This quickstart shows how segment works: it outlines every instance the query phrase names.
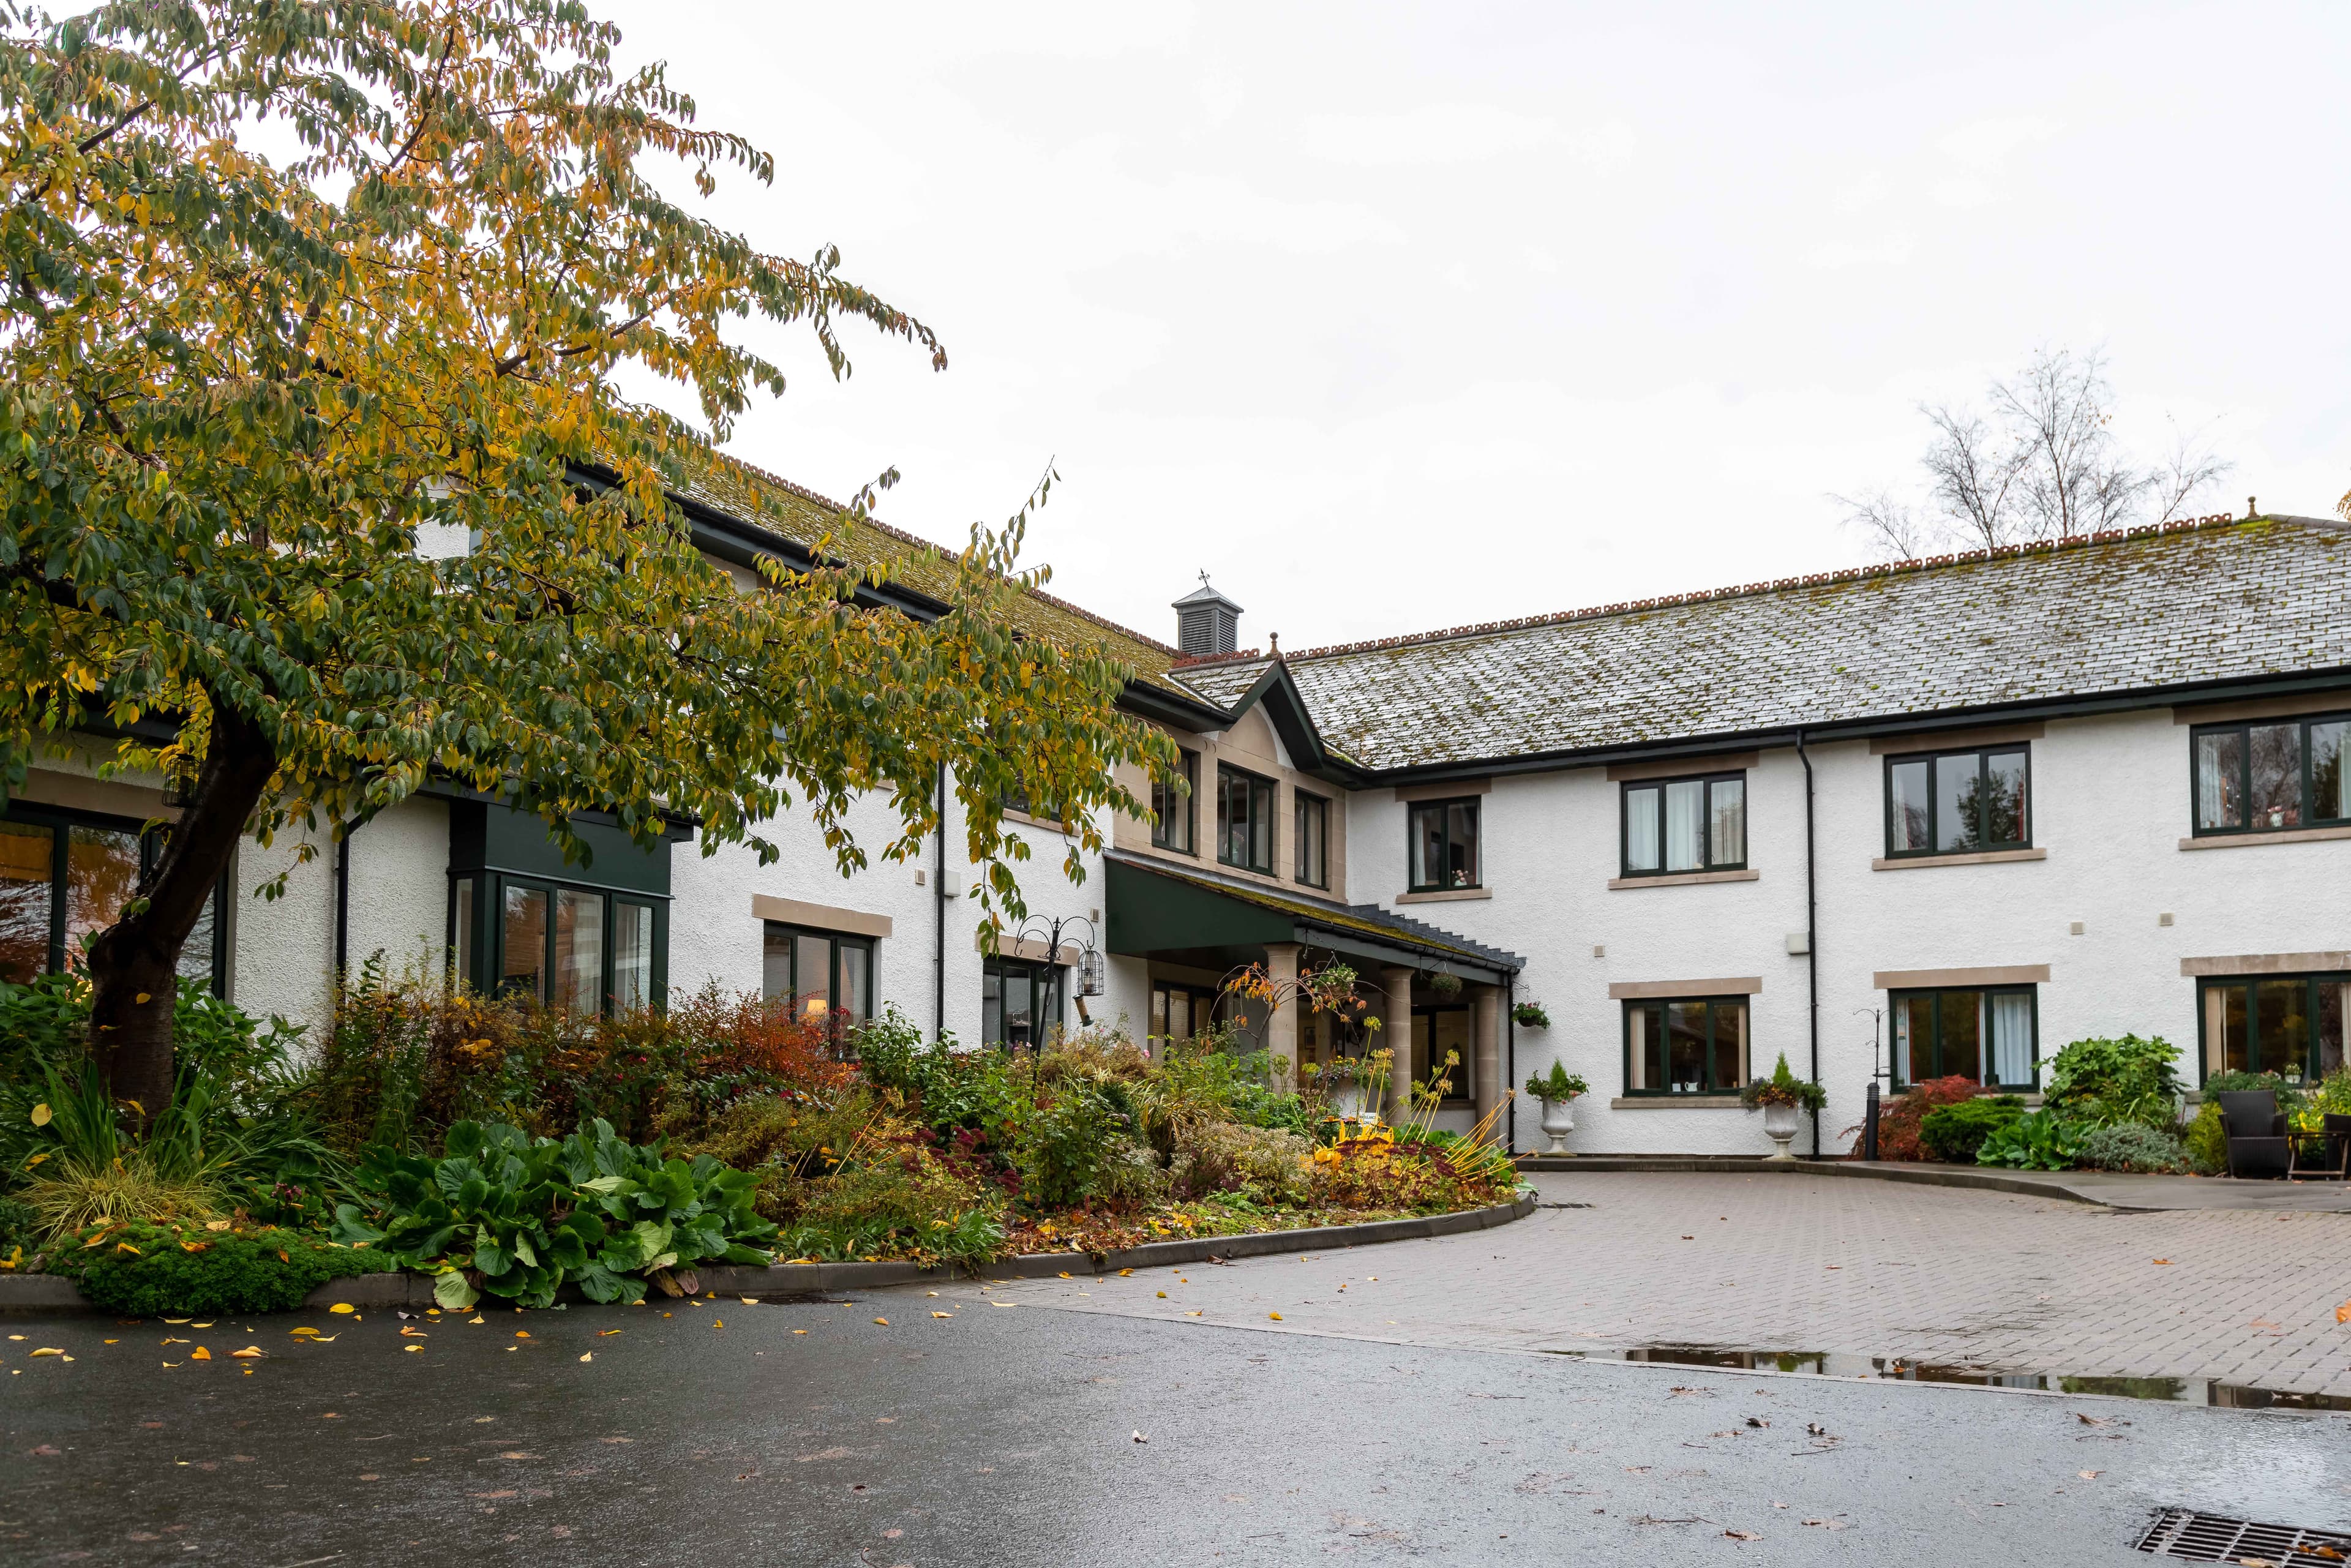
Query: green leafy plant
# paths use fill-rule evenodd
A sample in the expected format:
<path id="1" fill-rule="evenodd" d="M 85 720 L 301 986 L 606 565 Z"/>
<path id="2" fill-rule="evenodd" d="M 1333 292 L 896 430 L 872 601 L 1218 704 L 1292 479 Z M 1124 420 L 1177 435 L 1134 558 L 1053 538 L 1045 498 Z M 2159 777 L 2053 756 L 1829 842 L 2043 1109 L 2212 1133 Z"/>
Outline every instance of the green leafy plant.
<path id="1" fill-rule="evenodd" d="M 2134 1122 L 2158 1127 L 2172 1125 L 2184 1087 L 2177 1072 L 2178 1051 L 2160 1037 L 2147 1039 L 2129 1034 L 2116 1038 L 2088 1038 L 2070 1042 L 2043 1064 L 2047 1068 L 2047 1103 L 2076 1120 L 2103 1124 Z"/>
<path id="2" fill-rule="evenodd" d="M 757 1178 L 703 1155 L 690 1163 L 622 1142 L 604 1122 L 561 1140 L 533 1139 L 511 1125 L 461 1122 L 451 1126 L 445 1153 L 440 1160 L 384 1153 L 362 1166 L 361 1177 L 378 1185 L 385 1200 L 380 1226 L 350 1203 L 338 1207 L 334 1239 L 351 1245 L 380 1245 L 405 1265 L 436 1274 L 435 1297 L 444 1307 L 471 1307 L 482 1291 L 533 1307 L 549 1306 L 561 1284 L 575 1283 L 593 1301 L 642 1300 L 647 1280 L 706 1259 L 765 1265 L 772 1255 L 745 1243 L 772 1236 L 777 1228 L 753 1210 Z"/>
<path id="3" fill-rule="evenodd" d="M 1547 1029 L 1552 1026 L 1550 1017 L 1541 1004 L 1532 1001 L 1519 1002 L 1512 1008 L 1512 1018 L 1520 1027 L 1531 1029 Z"/>
<path id="4" fill-rule="evenodd" d="M 1825 1106 L 1826 1092 L 1819 1083 L 1800 1079 L 1791 1071 L 1784 1053 L 1780 1053 L 1771 1077 L 1754 1079 L 1740 1090 L 1740 1103 L 1750 1111 L 1768 1104 L 1792 1105 L 1815 1113 Z"/>
<path id="5" fill-rule="evenodd" d="M 2135 1173 L 2170 1173 L 2190 1169 L 2190 1161 L 2180 1139 L 2168 1132 L 2136 1122 L 2127 1122 L 2094 1127 L 2082 1135 L 2077 1151 L 2077 1162 L 2083 1168 Z"/>
<path id="6" fill-rule="evenodd" d="M 394 1257 L 373 1249 L 330 1245 L 316 1234 L 273 1228 L 214 1230 L 203 1226 L 135 1223 L 98 1228 L 65 1242 L 48 1257 L 47 1270 L 71 1279 L 94 1303 L 113 1312 L 134 1314 L 282 1312 L 298 1307 L 310 1291 L 334 1279 L 397 1270 Z"/>
<path id="7" fill-rule="evenodd" d="M 2054 1171 L 2071 1168 L 2078 1162 L 2081 1137 L 2086 1129 L 2055 1111 L 2044 1108 L 2019 1118 L 1988 1134 L 1977 1151 L 1976 1163 L 1980 1166 Z"/>
<path id="8" fill-rule="evenodd" d="M 1548 1072 L 1531 1074 L 1524 1085 L 1526 1094 L 1532 1098 L 1552 1103 L 1570 1102 L 1589 1092 L 1589 1085 L 1582 1075 L 1569 1073 L 1562 1062 L 1554 1060 Z"/>
<path id="9" fill-rule="evenodd" d="M 1928 1110 L 1920 1122 L 1920 1141 L 1938 1159 L 1950 1163 L 1973 1164 L 1982 1144 L 1991 1134 L 2022 1118 L 2026 1113 L 2022 1100 L 2014 1095 L 1974 1097 L 1956 1104 Z"/>

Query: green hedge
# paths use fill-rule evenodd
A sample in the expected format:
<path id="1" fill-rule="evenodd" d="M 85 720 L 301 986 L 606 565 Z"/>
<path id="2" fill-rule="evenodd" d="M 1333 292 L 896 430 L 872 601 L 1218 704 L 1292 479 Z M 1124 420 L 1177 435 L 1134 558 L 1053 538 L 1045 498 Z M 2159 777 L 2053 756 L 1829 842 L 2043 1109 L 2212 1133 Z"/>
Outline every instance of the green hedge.
<path id="1" fill-rule="evenodd" d="M 133 1315 L 235 1313 L 289 1311 L 298 1307 L 312 1290 L 336 1278 L 397 1270 L 400 1265 L 390 1255 L 372 1249 L 332 1246 L 311 1235 L 276 1228 L 226 1231 L 138 1224 L 83 1235 L 96 1245 L 65 1244 L 49 1256 L 47 1272 L 71 1279 L 94 1303 L 115 1312 Z"/>

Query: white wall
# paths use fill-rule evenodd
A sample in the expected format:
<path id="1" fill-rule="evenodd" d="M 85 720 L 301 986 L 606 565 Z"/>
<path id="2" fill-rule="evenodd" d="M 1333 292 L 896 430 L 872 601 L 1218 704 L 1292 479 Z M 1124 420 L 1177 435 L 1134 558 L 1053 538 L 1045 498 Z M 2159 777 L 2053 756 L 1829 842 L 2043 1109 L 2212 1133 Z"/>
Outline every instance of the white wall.
<path id="1" fill-rule="evenodd" d="M 2181 957 L 2351 949 L 2351 841 L 2181 851 L 2189 829 L 2188 732 L 2166 708 L 2053 722 L 2032 743 L 2032 842 L 2045 860 L 1873 870 L 1884 852 L 1884 758 L 1861 741 L 1810 747 L 1816 776 L 1820 1072 L 1831 1100 L 1821 1120 L 1824 1148 L 1840 1149 L 1861 1114 L 1886 994 L 1873 986 L 1876 971 L 2047 964 L 2052 978 L 2039 988 L 2041 1054 L 2088 1034 L 2161 1034 L 2180 1050 L 2182 1076 L 2197 1079 L 2196 981 L 2180 975 Z M 1495 779 L 1485 803 L 1482 849 L 1490 900 L 1412 905 L 1404 913 L 1524 956 L 1519 996 L 1545 1005 L 1552 1028 L 1517 1030 L 1517 1082 L 1558 1059 L 1592 1082 L 1569 1147 L 1583 1152 L 1768 1153 L 1759 1117 L 1735 1108 L 1611 1108 L 1624 1092 L 1622 1003 L 1608 997 L 1611 983 L 1759 977 L 1751 1007 L 1750 1070 L 1765 1073 L 1782 1050 L 1801 1074 L 1809 1061 L 1805 959 L 1787 954 L 1786 936 L 1804 929 L 1803 774 L 1792 748 L 1767 751 L 1749 775 L 1750 882 L 1609 890 L 1618 868 L 1618 786 L 1598 768 Z M 1350 839 L 1355 894 L 1391 906 L 1405 885 L 1405 808 L 1385 789 L 1353 797 Z M 1519 1114 L 1520 1147 L 1540 1146 L 1534 1105 Z"/>

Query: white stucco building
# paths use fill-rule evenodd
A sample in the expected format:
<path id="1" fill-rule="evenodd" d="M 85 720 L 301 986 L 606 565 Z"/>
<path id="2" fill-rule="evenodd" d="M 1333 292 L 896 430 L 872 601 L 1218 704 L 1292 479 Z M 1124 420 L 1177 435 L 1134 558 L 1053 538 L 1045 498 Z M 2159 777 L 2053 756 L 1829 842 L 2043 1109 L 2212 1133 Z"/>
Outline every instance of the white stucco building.
<path id="1" fill-rule="evenodd" d="M 404 800 L 290 875 L 282 900 L 245 896 L 292 854 L 248 844 L 191 960 L 250 1011 L 322 1020 L 340 963 L 440 967 L 581 1006 L 634 1005 L 716 983 L 869 1014 L 886 1005 L 967 1043 L 1030 1040 L 1085 1015 L 1155 1037 L 1190 1032 L 1236 967 L 1348 963 L 1417 1078 L 1451 1050 L 1457 1127 L 1556 1059 L 1591 1082 L 1570 1146 L 1581 1152 L 1759 1154 L 1770 1145 L 1731 1092 L 1781 1056 L 1829 1090 L 1818 1146 L 1842 1150 L 1873 1076 L 1889 1088 L 1951 1072 L 2033 1093 L 2042 1056 L 2085 1034 L 2160 1034 L 2180 1047 L 2189 1081 L 2225 1066 L 2319 1072 L 2341 1064 L 2351 971 L 2351 532 L 2331 520 L 2230 518 L 1810 578 L 1280 656 L 1236 650 L 1239 607 L 1206 588 L 1180 601 L 1177 643 L 1160 643 L 1037 594 L 1033 632 L 1102 643 L 1136 670 L 1126 705 L 1183 747 L 1190 795 L 1161 789 L 1162 820 L 1103 823 L 1110 848 L 1068 881 L 1059 824 L 1016 818 L 1035 850 L 1020 873 L 1033 914 L 1067 922 L 1060 952 L 1035 939 L 981 952 L 956 821 L 919 860 L 842 876 L 813 830 L 785 818 L 775 865 L 734 847 L 706 856 L 687 829 L 653 855 L 586 818 L 594 860 L 565 866 L 535 821 L 453 788 Z M 160 796 L 69 758 L 41 765 L 0 823 L 0 971 L 55 966 L 128 894 Z M 914 559 L 914 540 L 862 524 L 844 536 L 828 504 L 777 483 L 763 511 L 711 491 L 684 498 L 705 553 L 747 585 L 754 553 L 799 559 L 828 531 L 857 551 Z M 1249 1027 L 1281 1056 L 1329 1059 L 1347 1032 L 1290 1007 Z M 936 612 L 914 570 L 881 600 L 910 615 Z M 1101 952 L 1102 994 L 1080 998 L 1080 957 Z M 862 838 L 890 838 L 886 803 L 873 802 Z M 1537 1140 L 1531 1107 L 1514 1119 L 1520 1149 Z"/>

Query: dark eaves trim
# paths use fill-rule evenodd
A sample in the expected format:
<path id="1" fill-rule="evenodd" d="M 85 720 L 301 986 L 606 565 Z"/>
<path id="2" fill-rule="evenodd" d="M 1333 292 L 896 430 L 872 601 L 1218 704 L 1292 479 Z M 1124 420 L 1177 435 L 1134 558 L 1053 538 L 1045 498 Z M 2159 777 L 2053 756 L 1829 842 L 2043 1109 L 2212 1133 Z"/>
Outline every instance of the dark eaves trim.
<path id="1" fill-rule="evenodd" d="M 1702 757 L 1728 750 L 1793 747 L 1799 728 L 1809 745 L 1895 734 L 1928 734 L 1940 729 L 1970 728 L 2012 721 L 2091 716 L 2229 697 L 2246 698 L 2351 687 L 2351 665 L 2287 676 L 2265 676 L 2181 684 L 2098 695 L 1871 716 L 1846 721 L 1728 732 L 1631 746 L 1583 747 L 1362 770 L 1364 782 L 1401 784 L 1550 771 L 1635 761 Z"/>

